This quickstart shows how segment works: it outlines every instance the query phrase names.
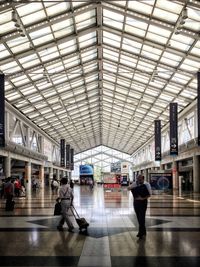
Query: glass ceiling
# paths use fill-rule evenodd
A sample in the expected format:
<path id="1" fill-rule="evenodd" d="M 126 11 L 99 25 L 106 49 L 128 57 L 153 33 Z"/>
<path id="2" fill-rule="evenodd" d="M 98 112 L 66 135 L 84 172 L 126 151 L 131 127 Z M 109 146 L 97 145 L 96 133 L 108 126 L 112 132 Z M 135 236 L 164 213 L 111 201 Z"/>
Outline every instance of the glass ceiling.
<path id="1" fill-rule="evenodd" d="M 199 38 L 200 24 L 200 1 L 184 0 L 169 1 L 165 0 L 125 1 L 68 1 L 64 0 L 4 1 L 0 0 L 0 72 L 6 75 L 5 90 L 6 100 L 22 112 L 54 139 L 58 141 L 63 137 L 74 149 L 76 154 L 98 146 L 103 145 L 126 153 L 131 154 L 152 136 L 154 131 L 154 119 L 161 119 L 164 126 L 169 120 L 169 102 L 178 102 L 179 113 L 197 97 L 197 83 L 196 74 L 200 68 L 200 42 Z"/>

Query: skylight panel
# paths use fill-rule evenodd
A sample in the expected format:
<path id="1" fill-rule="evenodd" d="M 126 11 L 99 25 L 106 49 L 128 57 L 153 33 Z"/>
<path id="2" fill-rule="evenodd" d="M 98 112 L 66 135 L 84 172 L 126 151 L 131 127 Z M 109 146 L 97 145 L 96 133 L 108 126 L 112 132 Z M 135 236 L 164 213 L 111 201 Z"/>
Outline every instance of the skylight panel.
<path id="1" fill-rule="evenodd" d="M 134 68 L 136 66 L 137 60 L 134 58 L 133 57 L 121 54 L 120 57 L 120 63 L 125 64 L 123 65 L 127 65 Z"/>
<path id="2" fill-rule="evenodd" d="M 86 51 L 88 52 L 81 53 L 82 61 L 85 62 L 90 61 L 96 58 L 97 58 L 97 51 L 95 48 L 94 50 Z"/>
<path id="3" fill-rule="evenodd" d="M 112 45 L 118 47 L 120 46 L 121 36 L 119 36 L 115 34 L 113 34 L 109 32 L 103 31 L 103 41 L 105 44 Z"/>
<path id="4" fill-rule="evenodd" d="M 98 80 L 98 75 L 93 75 L 91 76 L 87 76 L 85 79 L 86 83 L 93 82 L 91 81 Z"/>
<path id="5" fill-rule="evenodd" d="M 115 55 L 111 54 L 112 53 L 103 52 L 103 58 L 113 61 L 117 62 L 118 60 L 119 54 L 116 53 Z"/>
<path id="6" fill-rule="evenodd" d="M 141 2 L 142 1 L 137 2 L 137 3 L 136 5 L 135 1 L 129 1 L 128 4 L 128 8 L 132 9 L 133 10 L 137 11 L 144 14 L 148 14 L 150 15 L 152 11 L 154 2 L 156 1 L 152 0 L 147 0 L 149 1 L 145 1 Z"/>
<path id="7" fill-rule="evenodd" d="M 141 37 L 144 37 L 146 33 L 146 31 L 135 27 L 129 25 L 125 25 L 125 32 L 130 33 L 130 34 L 135 33 L 133 34 Z"/>
<path id="8" fill-rule="evenodd" d="M 191 53 L 196 54 L 194 55 L 200 56 L 200 41 L 197 41 L 197 42 L 193 48 L 191 49 Z"/>
<path id="9" fill-rule="evenodd" d="M 139 54 L 140 52 L 140 51 L 142 44 L 138 42 L 125 38 L 124 37 L 122 45 L 122 49 L 128 50 L 129 52 Z"/>
<path id="10" fill-rule="evenodd" d="M 2 59 L 10 55 L 9 51 L 7 50 L 3 44 L 0 44 L 0 58 Z"/>
<path id="11" fill-rule="evenodd" d="M 44 50 L 38 52 L 42 60 L 43 61 L 47 61 L 54 58 L 59 56 L 59 54 L 56 46 L 53 47 L 44 49 Z"/>
<path id="12" fill-rule="evenodd" d="M 123 26 L 124 16 L 120 14 L 109 10 L 103 9 L 103 24 L 119 29 L 122 29 Z"/>
<path id="13" fill-rule="evenodd" d="M 39 11 L 31 13 L 31 14 L 25 16 L 21 16 L 22 23 L 25 25 L 30 24 L 35 22 L 40 21 L 45 18 L 46 18 L 46 16 L 44 10 L 39 10 Z M 30 11 L 31 10 L 27 8 L 27 5 L 24 5 L 27 9 L 28 10 Z"/>
<path id="14" fill-rule="evenodd" d="M 15 29 L 14 24 L 14 22 L 10 21 L 12 22 L 8 22 L 0 25 L 0 32 L 1 34 L 5 34 L 9 32 L 14 30 Z"/>
<path id="15" fill-rule="evenodd" d="M 177 35 L 174 34 L 170 41 L 171 48 L 172 47 L 173 47 L 183 51 L 188 51 L 190 47 L 190 46 L 194 41 L 194 39 L 189 37 L 183 36 L 181 33 Z"/>
<path id="16" fill-rule="evenodd" d="M 169 11 L 173 13 L 177 13 L 177 14 L 181 12 L 182 8 L 183 8 L 181 4 L 177 3 L 174 1 L 170 1 L 170 5 L 169 2 L 169 0 L 157 0 L 157 2 L 156 6 L 161 9 L 165 9 L 163 10 Z"/>
<path id="17" fill-rule="evenodd" d="M 96 38 L 92 37 L 94 38 L 91 38 L 87 40 L 80 42 L 79 43 L 80 48 L 82 49 L 89 46 L 94 45 L 96 42 Z"/>
<path id="18" fill-rule="evenodd" d="M 16 99 L 21 98 L 21 94 L 18 93 L 20 92 L 15 91 L 14 93 L 6 94 L 6 99 L 8 99 L 8 101 L 12 101 Z"/>
<path id="19" fill-rule="evenodd" d="M 175 67 L 179 65 L 179 61 L 175 61 L 175 60 L 169 58 L 167 55 L 163 54 L 163 55 L 160 60 L 161 63 L 164 63 L 171 66 Z"/>
<path id="20" fill-rule="evenodd" d="M 186 58 L 183 62 L 182 66 L 181 64 L 181 69 L 183 66 L 183 68 L 187 65 L 189 67 L 191 67 L 189 68 L 194 70 L 192 71 L 198 71 L 200 67 L 200 62 L 198 61 L 194 61 Z"/>
<path id="21" fill-rule="evenodd" d="M 39 101 L 43 99 L 44 98 L 40 95 L 36 94 L 35 96 L 29 98 L 29 101 L 32 103 L 38 102 Z"/>
<path id="22" fill-rule="evenodd" d="M 197 95 L 193 93 L 187 89 L 185 89 L 179 94 L 182 96 L 187 98 L 194 99 L 196 96 Z"/>
<path id="23" fill-rule="evenodd" d="M 185 84 L 183 85 L 188 84 L 186 83 L 190 80 L 190 76 L 189 78 L 188 76 L 177 73 L 172 77 L 172 79 L 170 80 L 177 82 L 181 84 Z"/>
<path id="24" fill-rule="evenodd" d="M 96 23 L 96 18 L 94 17 L 89 19 L 76 24 L 76 27 L 79 32 L 81 29 L 87 28 L 92 25 L 95 25 Z"/>
<path id="25" fill-rule="evenodd" d="M 34 44 L 37 45 L 48 41 L 52 39 L 53 39 L 53 35 L 52 35 L 50 27 L 47 27 L 43 28 L 34 32 L 32 32 L 29 34 L 32 39 Z"/>
<path id="26" fill-rule="evenodd" d="M 191 30 L 196 31 L 198 31 L 199 33 L 200 27 L 200 10 L 196 8 L 193 9 L 189 7 L 187 7 L 188 18 L 185 21 L 184 27 Z"/>
<path id="27" fill-rule="evenodd" d="M 19 58 L 19 62 L 21 63 L 24 68 L 26 68 L 39 64 L 40 62 L 36 54 L 31 54 L 31 55 L 21 58 Z"/>
<path id="28" fill-rule="evenodd" d="M 46 7 L 46 11 L 48 15 L 49 16 L 53 16 L 62 12 L 61 11 L 63 12 L 64 10 L 68 11 L 70 8 L 70 3 L 68 2 L 63 2 L 59 3 L 52 5 L 48 7 Z M 49 3 L 48 2 L 44 2 L 45 5 Z M 55 3 L 57 2 L 52 2 Z"/>
<path id="29" fill-rule="evenodd" d="M 113 72 L 111 73 L 116 73 L 117 71 L 117 66 L 103 62 L 103 69 L 107 71 L 109 72 L 107 73 Z"/>
<path id="30" fill-rule="evenodd" d="M 161 92 L 160 99 L 171 102 L 172 101 L 174 97 L 169 95 L 170 94 L 162 93 Z"/>
<path id="31" fill-rule="evenodd" d="M 60 52 L 62 55 L 65 54 L 69 54 L 71 52 L 77 51 L 77 49 L 76 40 L 74 39 L 72 40 L 70 40 L 70 41 L 59 44 L 58 43 L 58 47 L 60 51 Z"/>
<path id="32" fill-rule="evenodd" d="M 145 92 L 145 93 L 150 95 L 153 96 L 158 96 L 160 92 L 159 90 L 155 90 L 148 88 L 147 88 Z"/>
<path id="33" fill-rule="evenodd" d="M 168 84 L 167 85 L 165 88 L 165 91 L 175 94 L 179 94 L 179 93 L 181 90 L 181 88 L 180 88 L 176 86 L 176 87 L 172 85 Z"/>
<path id="34" fill-rule="evenodd" d="M 37 82 L 37 88 L 41 91 L 49 87 L 50 87 L 51 83 L 49 83 L 46 81 L 40 81 L 42 82 Z"/>
<path id="35" fill-rule="evenodd" d="M 20 70 L 21 70 L 20 66 L 18 66 L 17 62 L 13 61 L 6 64 L 2 65 L 0 65 L 0 70 L 5 73 L 7 74 L 14 73 Z"/>
<path id="36" fill-rule="evenodd" d="M 29 15 L 38 11 L 41 11 L 43 8 L 42 3 L 36 2 L 32 3 L 28 3 L 24 5 L 17 6 L 17 12 L 18 12 L 20 16 L 24 16 Z"/>
<path id="37" fill-rule="evenodd" d="M 79 55 L 76 55 L 68 59 L 63 60 L 64 64 L 67 68 L 70 68 L 76 65 L 79 65 L 80 64 L 80 60 L 78 56 Z"/>
<path id="38" fill-rule="evenodd" d="M 26 114 L 34 111 L 34 108 L 30 106 L 31 107 L 26 108 L 22 108 L 22 112 Z"/>
<path id="39" fill-rule="evenodd" d="M 164 20 L 168 22 L 175 23 L 178 17 L 178 14 L 177 14 L 170 12 L 167 11 L 156 7 L 154 10 L 153 15 L 153 17 L 155 17 L 159 19 Z"/>
<path id="40" fill-rule="evenodd" d="M 154 42 L 160 43 L 162 44 L 166 44 L 168 39 L 167 37 L 164 37 L 154 33 L 148 32 L 146 36 L 148 39 Z M 160 30 L 158 32 L 162 31 L 162 29 L 158 29 Z"/>

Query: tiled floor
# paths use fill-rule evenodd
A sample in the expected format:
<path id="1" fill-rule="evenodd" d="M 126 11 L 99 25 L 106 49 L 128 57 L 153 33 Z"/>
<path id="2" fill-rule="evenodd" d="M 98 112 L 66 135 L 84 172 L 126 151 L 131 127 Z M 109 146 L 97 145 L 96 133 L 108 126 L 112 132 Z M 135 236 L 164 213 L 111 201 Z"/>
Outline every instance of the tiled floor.
<path id="1" fill-rule="evenodd" d="M 88 220 L 90 224 L 87 232 L 80 233 L 74 219 L 72 219 L 76 227 L 73 234 L 67 231 L 59 232 L 55 229 L 60 216 L 53 216 L 54 203 L 57 196 L 51 193 L 51 189 L 40 190 L 35 193 L 31 192 L 27 193 L 27 197 L 17 198 L 14 212 L 7 212 L 4 210 L 5 200 L 0 200 L 0 266 L 64 266 L 95 267 L 99 266 L 104 267 L 130 267 L 136 266 L 145 267 L 145 266 L 154 267 L 183 266 L 192 267 L 200 265 L 200 194 L 190 195 L 175 196 L 165 194 L 152 196 L 149 202 L 146 219 L 147 231 L 148 231 L 146 239 L 140 240 L 136 237 L 137 229 L 137 222 L 133 210 L 131 193 L 124 187 L 121 192 L 105 192 L 101 186 L 97 186 L 91 191 L 88 187 L 76 185 L 74 189 L 75 198 L 74 203 L 80 215 Z"/>

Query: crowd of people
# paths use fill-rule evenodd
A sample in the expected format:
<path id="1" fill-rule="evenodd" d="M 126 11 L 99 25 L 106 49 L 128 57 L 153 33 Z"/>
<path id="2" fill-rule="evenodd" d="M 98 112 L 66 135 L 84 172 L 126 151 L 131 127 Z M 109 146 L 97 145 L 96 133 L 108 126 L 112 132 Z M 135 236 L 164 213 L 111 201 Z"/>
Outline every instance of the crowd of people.
<path id="1" fill-rule="evenodd" d="M 9 177 L 5 179 L 0 179 L 0 198 L 7 198 L 8 193 L 9 194 L 16 197 L 25 196 L 25 189 L 24 180 L 22 179 Z"/>
<path id="2" fill-rule="evenodd" d="M 131 191 L 133 195 L 133 204 L 135 212 L 138 222 L 139 226 L 139 230 L 137 235 L 140 239 L 146 235 L 145 218 L 148 200 L 152 193 L 150 184 L 144 181 L 144 175 L 138 175 L 135 181 L 126 188 Z M 73 231 L 74 227 L 68 215 L 68 211 L 73 204 L 74 195 L 73 191 L 74 185 L 73 181 L 68 179 L 67 177 L 63 177 L 61 180 L 57 180 L 54 176 L 51 183 L 52 194 L 57 194 L 57 202 L 60 202 L 61 210 L 61 218 L 57 227 L 58 230 L 63 230 L 63 226 L 66 221 L 69 231 Z M 5 210 L 13 210 L 15 202 L 14 203 L 13 197 L 25 196 L 26 192 L 23 179 L 9 177 L 6 179 L 0 179 L 0 198 L 6 199 Z M 32 183 L 32 187 L 33 189 L 37 187 L 37 184 L 33 178 Z M 93 180 L 89 185 L 92 190 L 94 188 Z"/>

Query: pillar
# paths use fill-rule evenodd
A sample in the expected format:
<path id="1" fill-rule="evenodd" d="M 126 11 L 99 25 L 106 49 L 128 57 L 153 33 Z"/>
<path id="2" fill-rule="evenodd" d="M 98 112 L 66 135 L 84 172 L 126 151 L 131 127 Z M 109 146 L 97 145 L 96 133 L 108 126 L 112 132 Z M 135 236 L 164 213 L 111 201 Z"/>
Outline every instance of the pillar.
<path id="1" fill-rule="evenodd" d="M 165 170 L 165 165 L 164 164 L 160 164 L 160 170 Z"/>
<path id="2" fill-rule="evenodd" d="M 39 170 L 39 179 L 41 183 L 41 187 L 44 188 L 44 165 L 40 165 Z"/>
<path id="3" fill-rule="evenodd" d="M 27 190 L 31 190 L 31 162 L 25 162 L 25 185 Z"/>
<path id="4" fill-rule="evenodd" d="M 7 158 L 6 156 L 5 159 L 5 176 L 6 178 L 11 176 L 11 159 L 9 153 Z"/>
<path id="5" fill-rule="evenodd" d="M 53 180 L 53 167 L 49 167 L 49 182 L 50 182 L 52 178 Z"/>
<path id="6" fill-rule="evenodd" d="M 60 180 L 60 175 L 59 177 L 60 172 L 59 169 L 56 169 L 56 179 L 59 180 Z"/>
<path id="7" fill-rule="evenodd" d="M 179 177 L 178 172 L 178 162 L 177 162 L 173 160 L 172 165 L 172 177 L 173 185 L 173 189 L 177 190 L 178 188 L 178 183 L 179 185 L 178 180 L 178 175 Z"/>
<path id="8" fill-rule="evenodd" d="M 145 169 L 144 172 L 145 180 L 149 182 L 148 171 L 148 169 Z"/>
<path id="9" fill-rule="evenodd" d="M 199 160 L 199 156 L 194 155 L 193 158 L 193 191 L 196 193 L 200 193 L 200 175 L 199 177 L 200 173 Z"/>

